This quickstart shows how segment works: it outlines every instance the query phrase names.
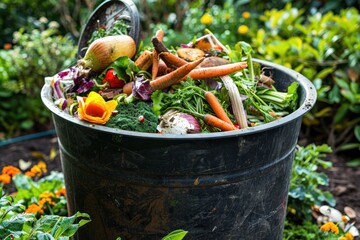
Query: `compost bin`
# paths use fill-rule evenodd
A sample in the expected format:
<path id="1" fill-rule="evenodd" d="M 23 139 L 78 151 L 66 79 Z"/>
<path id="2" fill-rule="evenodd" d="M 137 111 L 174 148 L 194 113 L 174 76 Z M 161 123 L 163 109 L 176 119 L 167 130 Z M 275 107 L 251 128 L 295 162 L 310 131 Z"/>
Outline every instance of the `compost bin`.
<path id="1" fill-rule="evenodd" d="M 51 87 L 46 83 L 42 89 L 41 96 L 44 103 L 51 112 L 58 137 L 63 171 L 65 178 L 69 215 L 78 211 L 89 213 L 93 221 L 79 229 L 77 236 L 78 240 L 105 239 L 160 239 L 172 230 L 181 229 L 188 231 L 185 239 L 269 239 L 273 240 L 282 239 L 292 165 L 303 115 L 312 108 L 316 100 L 316 91 L 312 83 L 299 73 L 279 65 L 261 60 L 253 60 L 270 69 L 275 80 L 277 89 L 284 90 L 294 81 L 299 82 L 299 106 L 297 110 L 282 118 L 263 125 L 227 132 L 190 134 L 182 135 L 133 132 L 115 129 L 82 121 L 60 110 L 53 102 L 51 95 Z"/>

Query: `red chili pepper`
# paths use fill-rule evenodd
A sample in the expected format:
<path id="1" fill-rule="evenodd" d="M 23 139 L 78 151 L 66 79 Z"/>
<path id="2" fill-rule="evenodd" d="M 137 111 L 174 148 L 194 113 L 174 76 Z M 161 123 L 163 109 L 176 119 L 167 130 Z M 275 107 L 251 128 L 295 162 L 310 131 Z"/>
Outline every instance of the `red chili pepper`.
<path id="1" fill-rule="evenodd" d="M 113 68 L 112 68 L 107 71 L 103 80 L 102 79 L 102 83 L 106 83 L 107 82 L 109 83 L 111 88 L 120 88 L 124 86 L 125 85 L 125 81 L 121 79 L 118 78 Z"/>

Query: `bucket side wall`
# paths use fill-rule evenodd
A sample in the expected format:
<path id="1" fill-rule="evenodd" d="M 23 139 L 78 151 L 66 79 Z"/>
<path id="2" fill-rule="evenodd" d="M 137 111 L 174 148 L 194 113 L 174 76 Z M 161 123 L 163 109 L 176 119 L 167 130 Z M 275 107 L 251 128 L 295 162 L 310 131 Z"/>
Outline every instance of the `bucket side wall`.
<path id="1" fill-rule="evenodd" d="M 93 216 L 93 221 L 80 232 L 82 239 L 99 239 L 100 235 L 112 239 L 120 236 L 126 239 L 158 239 L 173 230 L 181 228 L 189 231 L 188 239 L 255 239 L 281 239 L 285 214 L 288 188 L 294 151 L 300 126 L 301 120 L 292 121 L 287 125 L 252 135 L 239 136 L 229 138 L 198 141 L 183 141 L 179 140 L 157 141 L 153 139 L 139 139 L 126 136 L 113 136 L 106 132 L 94 131 L 71 124 L 55 116 L 56 128 L 59 136 L 66 186 L 68 190 L 69 212 L 84 211 Z"/>

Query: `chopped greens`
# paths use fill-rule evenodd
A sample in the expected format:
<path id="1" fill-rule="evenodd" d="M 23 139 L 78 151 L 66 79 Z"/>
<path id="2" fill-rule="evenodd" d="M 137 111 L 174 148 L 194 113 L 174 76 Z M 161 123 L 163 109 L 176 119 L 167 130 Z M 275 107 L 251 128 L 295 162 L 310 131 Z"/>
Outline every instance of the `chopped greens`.
<path id="1" fill-rule="evenodd" d="M 208 133 L 223 131 L 228 131 L 265 124 L 285 116 L 296 110 L 298 106 L 298 93 L 299 83 L 295 82 L 291 83 L 285 91 L 278 91 L 276 87 L 276 80 L 267 75 L 271 74 L 271 69 L 262 69 L 261 65 L 252 59 L 252 48 L 247 42 L 239 42 L 232 48 L 221 44 L 211 32 L 207 30 L 207 34 L 190 42 L 177 47 L 165 47 L 161 41 L 154 41 L 152 46 L 142 47 L 134 59 L 124 56 L 112 61 L 103 72 L 88 74 L 84 73 L 75 66 L 61 72 L 54 76 L 52 86 L 54 103 L 58 105 L 61 109 L 81 119 L 90 119 L 93 123 L 97 123 L 96 119 L 107 116 L 105 126 L 126 130 L 143 132 L 158 133 L 184 132 L 188 134 L 198 132 Z M 106 29 L 100 28 L 94 32 L 90 41 L 110 35 L 128 34 L 128 26 L 122 21 L 117 21 L 112 29 Z M 189 68 L 190 61 L 177 54 L 179 47 L 184 54 L 186 48 L 195 48 L 201 59 L 192 59 L 200 63 L 196 68 Z M 176 129 L 160 131 L 165 125 L 174 125 L 175 117 L 186 116 L 185 126 L 197 122 L 197 127 L 190 126 L 197 131 L 186 131 L 176 124 Z M 86 97 L 94 91 L 107 101 L 96 101 Z M 163 81 L 171 81 L 158 84 L 160 79 L 172 79 Z M 212 100 L 207 99 L 211 91 Z M 78 107 L 82 113 L 79 117 Z M 196 121 L 190 120 L 192 116 Z"/>

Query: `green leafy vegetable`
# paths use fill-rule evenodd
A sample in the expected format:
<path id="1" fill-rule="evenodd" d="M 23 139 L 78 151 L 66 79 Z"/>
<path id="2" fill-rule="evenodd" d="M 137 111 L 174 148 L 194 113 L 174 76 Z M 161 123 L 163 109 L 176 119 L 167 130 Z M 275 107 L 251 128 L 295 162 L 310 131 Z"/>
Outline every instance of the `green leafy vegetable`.
<path id="1" fill-rule="evenodd" d="M 119 129 L 133 131 L 144 132 L 155 133 L 158 121 L 158 117 L 152 112 L 151 106 L 149 106 L 147 102 L 140 101 L 136 102 L 133 102 L 126 104 L 122 102 L 119 103 L 116 110 L 119 112 L 114 116 L 107 122 L 106 126 Z"/>

